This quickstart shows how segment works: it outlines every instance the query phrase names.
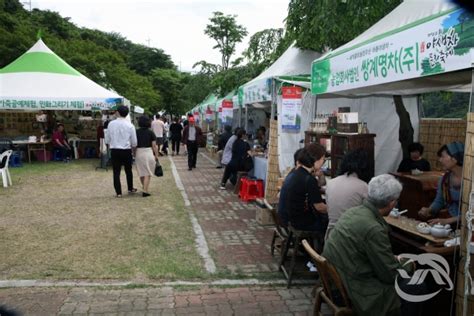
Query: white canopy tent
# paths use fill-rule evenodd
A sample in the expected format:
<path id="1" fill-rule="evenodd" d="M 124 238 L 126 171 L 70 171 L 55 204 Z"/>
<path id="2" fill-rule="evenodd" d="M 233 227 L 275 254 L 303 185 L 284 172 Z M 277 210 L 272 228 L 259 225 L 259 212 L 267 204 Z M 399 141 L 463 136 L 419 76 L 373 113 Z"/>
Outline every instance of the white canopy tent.
<path id="1" fill-rule="evenodd" d="M 352 41 L 315 61 L 312 68 L 312 92 L 318 94 L 318 98 L 337 95 L 346 95 L 357 96 L 374 94 L 403 95 L 445 90 L 471 92 L 470 112 L 473 108 L 474 74 L 473 68 L 474 56 L 474 18 L 463 10 L 456 7 L 448 0 L 406 0 L 393 11 L 365 32 Z M 464 291 L 458 290 L 458 295 L 464 298 L 457 306 L 462 306 L 462 310 L 457 309 L 457 315 L 466 315 L 473 305 L 468 299 L 469 293 L 473 292 L 472 286 L 470 257 L 473 211 L 467 208 L 468 214 L 463 214 L 467 220 L 463 221 L 461 242 L 466 243 L 462 247 L 466 250 L 463 273 L 457 276 L 458 281 L 464 279 Z M 372 64 L 382 56 L 396 55 L 399 50 L 399 68 L 386 68 L 385 76 L 376 76 L 367 63 Z M 463 203 L 471 205 L 469 194 L 472 189 L 471 181 L 466 180 L 462 183 Z M 472 160 L 465 160 L 463 178 L 472 179 Z M 466 139 L 466 150 L 472 155 L 472 140 Z M 353 77 L 362 73 L 358 81 Z M 472 129 L 472 123 L 468 123 L 468 130 Z M 344 77 L 347 73 L 349 80 Z"/>
<path id="2" fill-rule="evenodd" d="M 281 123 L 278 127 L 279 170 L 282 174 L 288 168 L 293 166 L 293 154 L 301 146 L 300 142 L 304 137 L 304 131 L 309 128 L 309 124 L 317 113 L 329 113 L 341 106 L 350 107 L 352 111 L 359 112 L 359 120 L 367 122 L 370 131 L 377 134 L 375 141 L 375 173 L 379 174 L 396 169 L 402 158 L 398 137 L 399 120 L 396 114 L 392 98 L 386 96 L 357 98 L 350 98 L 332 95 L 333 98 L 318 99 L 316 103 L 316 97 L 310 93 L 311 82 L 304 76 L 310 74 L 313 58 L 317 58 L 322 55 L 314 51 L 304 50 L 291 46 L 279 59 L 260 75 L 248 83 L 242 86 L 244 104 L 260 107 L 265 106 L 271 107 L 271 101 L 276 104 L 276 111 L 279 118 L 282 111 L 282 99 L 277 90 L 283 85 L 294 85 L 309 89 L 303 95 L 301 114 L 301 125 L 300 130 L 291 132 L 282 129 Z M 413 126 L 417 136 L 419 123 L 417 99 L 413 97 L 404 98 L 404 106 L 410 114 Z M 377 112 L 373 112 L 374 107 L 381 110 Z M 387 121 L 386 117 L 392 117 L 395 119 Z"/>
<path id="3" fill-rule="evenodd" d="M 104 110 L 123 102 L 123 97 L 114 92 L 108 90 L 97 84 L 80 73 L 69 65 L 46 46 L 41 39 L 24 54 L 10 64 L 0 70 L 0 110 Z"/>

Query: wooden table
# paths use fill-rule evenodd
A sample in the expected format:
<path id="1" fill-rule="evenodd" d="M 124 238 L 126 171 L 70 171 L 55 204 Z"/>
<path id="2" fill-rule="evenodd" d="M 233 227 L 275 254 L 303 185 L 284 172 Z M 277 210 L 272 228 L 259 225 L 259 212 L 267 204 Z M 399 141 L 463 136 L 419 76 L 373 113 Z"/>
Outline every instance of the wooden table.
<path id="1" fill-rule="evenodd" d="M 390 234 L 390 238 L 393 253 L 397 255 L 404 253 L 416 254 L 427 253 L 432 253 L 437 254 L 446 259 L 450 267 L 450 277 L 454 284 L 454 289 L 456 289 L 456 269 L 460 252 L 460 246 L 444 247 L 441 243 L 450 238 L 435 238 L 430 235 L 425 235 L 418 232 L 414 228 L 401 224 L 399 219 L 389 217 L 385 217 L 386 222 L 390 225 L 391 229 Z M 451 309 L 455 307 L 451 305 L 451 294 L 454 292 L 444 290 L 429 301 L 425 302 L 424 306 L 423 315 L 441 316 L 450 315 Z M 427 279 L 428 284 L 433 280 Z"/>
<path id="2" fill-rule="evenodd" d="M 31 163 L 31 151 L 43 151 L 44 162 L 46 163 L 47 162 L 46 149 L 46 145 L 50 143 L 52 141 L 48 140 L 47 141 L 40 142 L 42 141 L 37 142 L 21 141 L 13 141 L 11 142 L 15 145 L 27 145 L 28 159 L 29 163 Z"/>
<path id="3" fill-rule="evenodd" d="M 403 187 L 399 200 L 399 209 L 401 210 L 408 209 L 407 217 L 414 218 L 418 218 L 418 211 L 423 207 L 429 207 L 433 201 L 436 195 L 436 192 L 439 179 L 444 173 L 440 171 L 428 171 L 418 175 L 413 175 L 410 173 L 399 173 L 401 172 L 390 173 L 393 175 L 402 183 Z"/>

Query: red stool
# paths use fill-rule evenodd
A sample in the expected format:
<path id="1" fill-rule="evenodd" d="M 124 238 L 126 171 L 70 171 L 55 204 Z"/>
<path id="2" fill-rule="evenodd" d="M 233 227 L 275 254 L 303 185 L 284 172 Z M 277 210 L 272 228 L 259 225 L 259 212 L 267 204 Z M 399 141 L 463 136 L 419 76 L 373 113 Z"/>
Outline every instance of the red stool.
<path id="1" fill-rule="evenodd" d="M 244 177 L 242 178 L 241 179 L 241 185 L 240 189 L 239 196 L 241 200 L 246 202 L 255 200 L 258 198 L 264 198 L 263 180 L 251 179 Z"/>

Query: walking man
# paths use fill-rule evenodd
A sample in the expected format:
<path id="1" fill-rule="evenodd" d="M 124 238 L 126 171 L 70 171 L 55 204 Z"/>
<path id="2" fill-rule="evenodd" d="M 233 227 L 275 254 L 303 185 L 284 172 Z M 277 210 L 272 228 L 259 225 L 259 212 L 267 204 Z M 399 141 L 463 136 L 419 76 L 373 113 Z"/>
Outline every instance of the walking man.
<path id="1" fill-rule="evenodd" d="M 161 150 L 164 143 L 164 135 L 165 125 L 162 119 L 161 118 L 160 114 L 157 113 L 155 116 L 155 120 L 152 121 L 151 127 L 156 137 L 156 143 L 158 148 L 158 152 L 161 156 L 162 154 Z"/>
<path id="2" fill-rule="evenodd" d="M 108 124 L 107 133 L 105 133 L 105 143 L 108 144 L 111 150 L 111 157 L 113 168 L 114 187 L 118 198 L 122 197 L 122 192 L 120 179 L 121 167 L 124 166 L 127 180 L 128 192 L 130 193 L 134 193 L 138 190 L 133 187 L 132 160 L 132 148 L 135 149 L 137 145 L 137 140 L 135 128 L 126 118 L 129 112 L 128 106 L 119 106 L 117 110 L 118 114 L 117 119 L 112 121 Z"/>
<path id="3" fill-rule="evenodd" d="M 183 133 L 183 143 L 187 145 L 188 163 L 188 170 L 190 171 L 194 168 L 196 168 L 196 164 L 198 148 L 199 143 L 201 143 L 202 135 L 202 131 L 199 127 L 195 125 L 194 117 L 189 117 L 188 120 L 189 124 L 184 128 Z"/>

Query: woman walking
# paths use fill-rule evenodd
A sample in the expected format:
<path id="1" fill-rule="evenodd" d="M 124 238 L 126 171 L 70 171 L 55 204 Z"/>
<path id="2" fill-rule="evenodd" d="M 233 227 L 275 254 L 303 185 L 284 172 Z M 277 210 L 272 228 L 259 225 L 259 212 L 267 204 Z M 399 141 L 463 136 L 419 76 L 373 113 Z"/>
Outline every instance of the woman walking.
<path id="1" fill-rule="evenodd" d="M 146 197 L 150 196 L 149 190 L 150 179 L 153 174 L 158 158 L 158 148 L 156 142 L 156 137 L 153 131 L 150 129 L 151 125 L 151 119 L 145 115 L 139 118 L 138 122 L 139 128 L 136 132 L 137 136 L 137 146 L 135 160 L 137 169 L 143 189 L 142 197 Z"/>
<path id="2" fill-rule="evenodd" d="M 237 176 L 237 172 L 243 170 L 243 164 L 244 160 L 250 153 L 250 147 L 248 143 L 243 140 L 244 136 L 246 135 L 246 131 L 243 129 L 239 129 L 236 134 L 237 138 L 232 146 L 232 157 L 227 165 L 226 165 L 223 177 L 221 182 L 220 189 L 225 190 L 227 181 L 229 178 L 234 186 L 236 184 Z"/>

